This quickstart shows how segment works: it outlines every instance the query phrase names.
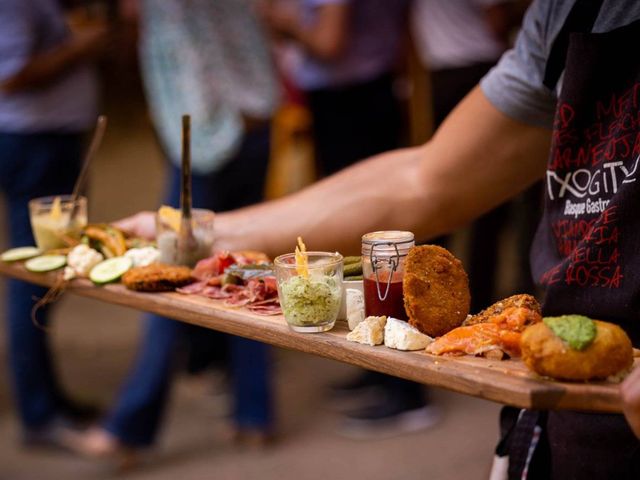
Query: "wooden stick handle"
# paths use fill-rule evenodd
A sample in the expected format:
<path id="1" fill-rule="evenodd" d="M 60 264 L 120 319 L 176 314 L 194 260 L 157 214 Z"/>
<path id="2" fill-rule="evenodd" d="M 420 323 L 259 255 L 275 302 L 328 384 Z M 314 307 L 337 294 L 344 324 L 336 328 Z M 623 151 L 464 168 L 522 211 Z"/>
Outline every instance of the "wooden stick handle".
<path id="1" fill-rule="evenodd" d="M 74 204 L 77 198 L 78 198 L 86 180 L 89 170 L 89 166 L 99 147 L 102 141 L 107 124 L 107 117 L 101 114 L 98 118 L 96 127 L 88 150 L 83 162 L 80 173 L 76 181 L 72 194 L 72 200 Z"/>
<path id="2" fill-rule="evenodd" d="M 191 218 L 192 195 L 191 188 L 191 153 L 190 149 L 191 137 L 191 122 L 190 115 L 182 115 L 182 162 L 181 169 L 182 173 L 181 196 L 181 206 L 180 204 L 183 219 L 187 219 Z"/>

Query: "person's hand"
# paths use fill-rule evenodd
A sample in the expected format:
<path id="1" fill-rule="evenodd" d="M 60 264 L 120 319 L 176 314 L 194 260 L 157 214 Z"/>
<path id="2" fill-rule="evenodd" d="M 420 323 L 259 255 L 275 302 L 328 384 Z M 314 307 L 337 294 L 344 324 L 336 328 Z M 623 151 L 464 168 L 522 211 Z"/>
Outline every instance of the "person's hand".
<path id="1" fill-rule="evenodd" d="M 156 235 L 155 211 L 143 211 L 129 217 L 113 222 L 114 226 L 130 236 L 141 238 L 148 240 L 154 240 Z"/>
<path id="2" fill-rule="evenodd" d="M 622 398 L 623 410 L 625 416 L 631 428 L 637 437 L 640 439 L 640 368 L 636 368 L 625 380 L 622 384 L 620 388 Z"/>
<path id="3" fill-rule="evenodd" d="M 140 9 L 139 0 L 119 0 L 119 6 L 118 10 L 123 21 L 134 22 L 138 20 L 140 16 Z"/>
<path id="4" fill-rule="evenodd" d="M 113 32 L 110 30 L 108 22 L 104 19 L 100 18 L 89 17 L 85 9 L 80 8 L 70 11 L 67 15 L 67 24 L 71 30 L 73 46 L 78 53 L 84 57 L 93 58 L 103 53 L 113 41 Z"/>
<path id="5" fill-rule="evenodd" d="M 113 39 L 113 35 L 105 25 L 98 23 L 94 24 L 86 25 L 74 31 L 73 38 L 74 44 L 78 50 L 83 55 L 89 58 L 93 58 L 102 54 L 106 51 Z"/>
<path id="6" fill-rule="evenodd" d="M 281 38 L 287 38 L 294 37 L 299 25 L 299 14 L 288 5 L 283 5 L 278 2 L 262 2 L 258 4 L 258 12 L 264 23 L 269 29 L 274 36 Z"/>

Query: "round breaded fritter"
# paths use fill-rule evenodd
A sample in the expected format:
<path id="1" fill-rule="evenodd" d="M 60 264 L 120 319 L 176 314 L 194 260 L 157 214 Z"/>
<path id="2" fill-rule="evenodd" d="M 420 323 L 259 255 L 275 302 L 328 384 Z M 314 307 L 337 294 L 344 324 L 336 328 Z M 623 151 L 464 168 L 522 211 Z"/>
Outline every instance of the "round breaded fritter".
<path id="1" fill-rule="evenodd" d="M 406 258 L 403 282 L 404 305 L 410 323 L 424 333 L 433 337 L 440 336 L 461 325 L 468 315 L 470 307 L 470 295 L 467 275 L 460 261 L 446 249 L 435 245 L 426 245 L 412 248 Z"/>
<path id="2" fill-rule="evenodd" d="M 581 351 L 572 349 L 543 322 L 533 325 L 526 329 L 522 335 L 521 342 L 522 358 L 525 364 L 538 375 L 550 377 L 561 380 L 583 381 L 595 379 L 604 379 L 631 367 L 633 363 L 633 351 L 631 341 L 625 332 L 618 326 L 611 323 L 594 320 L 597 330 L 596 336 L 592 344 Z"/>
<path id="3" fill-rule="evenodd" d="M 177 288 L 187 285 L 193 281 L 190 268 L 183 266 L 176 266 L 157 263 L 146 266 L 132 268 L 123 275 L 122 282 L 127 288 L 138 291 L 149 292 L 156 292 L 171 291 Z"/>

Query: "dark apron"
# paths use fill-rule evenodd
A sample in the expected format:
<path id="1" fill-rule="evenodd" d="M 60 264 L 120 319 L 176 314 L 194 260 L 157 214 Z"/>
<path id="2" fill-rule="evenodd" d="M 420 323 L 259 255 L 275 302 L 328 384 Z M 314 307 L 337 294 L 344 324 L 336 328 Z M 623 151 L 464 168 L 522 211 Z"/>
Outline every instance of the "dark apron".
<path id="1" fill-rule="evenodd" d="M 545 84 L 553 90 L 564 71 L 553 131 L 552 147 L 546 177 L 545 213 L 536 235 L 531 257 L 533 274 L 546 291 L 543 311 L 545 315 L 577 313 L 619 324 L 630 336 L 635 346 L 640 346 L 640 60 L 636 49 L 640 43 L 640 20 L 606 33 L 590 33 L 603 1 L 578 0 L 575 4 L 551 50 L 545 74 Z M 580 479 L 640 479 L 640 443 L 630 430 L 623 416 L 554 411 L 550 412 L 524 412 L 500 447 L 509 457 L 509 478 Z M 538 446 L 531 448 L 531 437 Z M 502 419 L 510 417 L 506 411 Z"/>

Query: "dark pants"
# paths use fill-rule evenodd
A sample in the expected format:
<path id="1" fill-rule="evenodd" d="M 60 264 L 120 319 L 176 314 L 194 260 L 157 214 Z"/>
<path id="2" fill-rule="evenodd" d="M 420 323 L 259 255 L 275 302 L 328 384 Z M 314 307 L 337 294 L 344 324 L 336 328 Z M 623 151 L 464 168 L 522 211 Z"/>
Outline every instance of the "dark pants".
<path id="1" fill-rule="evenodd" d="M 388 151 L 399 147 L 402 127 L 402 117 L 399 103 L 393 92 L 393 77 L 389 74 L 368 82 L 343 87 L 310 91 L 306 92 L 312 117 L 316 159 L 319 171 L 323 175 L 330 175 L 341 169 L 373 155 Z"/>
<path id="2" fill-rule="evenodd" d="M 523 411 L 521 415 L 519 410 L 511 407 L 504 407 L 501 414 L 501 429 L 502 439 L 496 450 L 497 454 L 501 456 L 509 455 L 509 479 L 520 479 L 526 467 L 528 480 L 572 480 L 585 479 L 604 480 L 613 479 L 628 480 L 640 478 L 640 442 L 631 430 L 624 416 L 619 414 L 597 414 L 569 411 Z M 532 443 L 534 427 L 537 431 L 535 449 Z"/>
<path id="3" fill-rule="evenodd" d="M 80 166 L 83 139 L 81 134 L 16 134 L 0 133 L 0 188 L 6 197 L 8 213 L 10 247 L 34 245 L 28 213 L 28 200 L 37 197 L 71 193 Z M 30 316 L 35 298 L 41 298 L 47 289 L 20 281 L 8 280 L 7 312 L 9 364 L 18 411 L 23 426 L 30 429 L 42 428 L 64 409 L 66 400 L 56 378 L 47 333 L 33 324 Z M 49 310 L 45 308 L 38 313 L 38 319 L 41 324 L 47 324 Z"/>
<path id="4" fill-rule="evenodd" d="M 142 446 L 151 444 L 155 438 L 168 397 L 170 384 L 176 369 L 181 346 L 186 346 L 192 355 L 191 366 L 196 370 L 210 362 L 207 351 L 213 351 L 215 360 L 224 360 L 229 351 L 234 402 L 234 421 L 238 427 L 268 429 L 272 422 L 272 391 L 270 383 L 269 347 L 262 343 L 217 332 L 151 314 L 146 316 L 144 337 L 134 367 L 121 392 L 115 407 L 105 422 L 105 428 L 126 444 Z M 247 134 L 239 151 L 220 171 L 207 175 L 193 175 L 192 194 L 195 207 L 223 211 L 262 201 L 269 151 L 269 129 L 265 127 Z M 178 207 L 180 188 L 180 171 L 171 165 L 167 202 Z"/>
<path id="5" fill-rule="evenodd" d="M 342 87 L 310 91 L 306 92 L 312 117 L 316 160 L 320 175 L 330 175 L 363 159 L 401 147 L 402 114 L 399 102 L 393 91 L 393 75 L 385 74 L 371 81 Z M 413 382 L 372 372 L 372 377 L 386 390 L 392 391 L 395 397 L 402 399 L 404 404 L 413 406 L 423 402 L 423 390 L 421 385 Z"/>

